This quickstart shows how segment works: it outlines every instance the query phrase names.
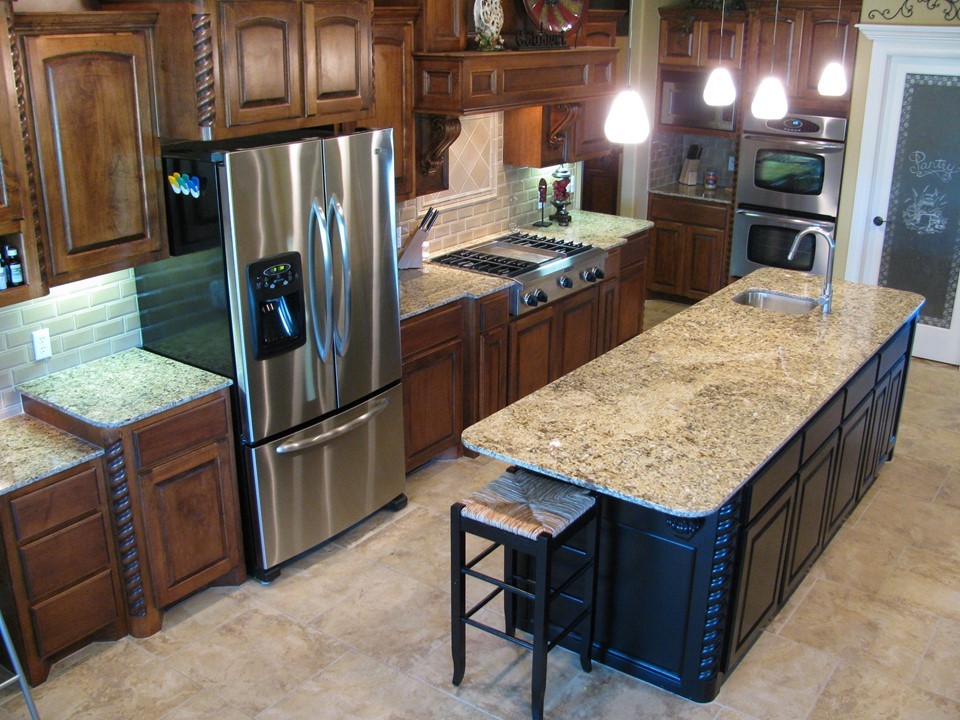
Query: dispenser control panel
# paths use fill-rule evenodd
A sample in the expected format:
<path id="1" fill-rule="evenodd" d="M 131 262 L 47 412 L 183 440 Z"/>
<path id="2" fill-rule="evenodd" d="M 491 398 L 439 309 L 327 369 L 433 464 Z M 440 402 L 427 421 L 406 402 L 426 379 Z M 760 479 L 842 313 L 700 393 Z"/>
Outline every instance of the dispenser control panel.
<path id="1" fill-rule="evenodd" d="M 247 277 L 251 308 L 255 359 L 261 360 L 290 351 L 305 344 L 304 299 L 301 258 L 299 253 L 292 252 L 261 259 L 247 266 Z"/>

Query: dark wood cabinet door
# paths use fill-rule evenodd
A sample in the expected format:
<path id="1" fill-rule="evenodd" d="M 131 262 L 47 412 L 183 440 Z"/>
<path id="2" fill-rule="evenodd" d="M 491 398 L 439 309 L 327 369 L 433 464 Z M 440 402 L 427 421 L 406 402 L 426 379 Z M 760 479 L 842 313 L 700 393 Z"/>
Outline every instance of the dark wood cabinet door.
<path id="1" fill-rule="evenodd" d="M 842 9 L 838 23 L 837 9 L 809 9 L 804 12 L 796 91 L 797 102 L 805 111 L 819 110 L 825 112 L 831 110 L 846 111 L 849 105 L 858 33 L 855 26 L 859 21 L 860 11 L 859 7 Z M 849 90 L 842 96 L 836 97 L 821 96 L 818 90 L 819 81 L 824 68 L 829 62 L 843 62 Z"/>
<path id="2" fill-rule="evenodd" d="M 151 560 L 151 570 L 157 606 L 166 607 L 234 569 L 240 561 L 239 535 L 236 524 L 237 513 L 232 466 L 233 448 L 224 440 L 187 454 L 183 454 L 140 475 L 144 519 Z"/>
<path id="3" fill-rule="evenodd" d="M 886 416 L 885 412 L 890 396 L 890 374 L 886 373 L 878 382 L 873 393 L 873 403 L 871 415 L 869 422 L 869 432 L 867 454 L 865 462 L 864 477 L 858 490 L 858 499 L 860 499 L 872 485 L 875 479 L 886 454 L 886 445 L 882 442 L 884 421 Z"/>
<path id="4" fill-rule="evenodd" d="M 795 478 L 790 480 L 770 506 L 752 521 L 743 535 L 741 556 L 742 560 L 739 576 L 732 630 L 729 668 L 735 665 L 756 639 L 768 620 L 772 618 L 780 606 L 780 584 L 783 577 L 794 504 L 796 500 L 797 482 Z"/>
<path id="5" fill-rule="evenodd" d="M 613 146 L 607 138 L 604 129 L 606 119 L 613 101 L 613 96 L 605 96 L 581 103 L 582 109 L 580 116 L 573 128 L 572 154 L 567 159 L 571 162 L 595 158 L 607 155 L 612 151 Z"/>
<path id="6" fill-rule="evenodd" d="M 900 410 L 902 402 L 903 385 L 906 372 L 906 358 L 902 358 L 889 372 L 889 390 L 884 406 L 882 427 L 877 448 L 878 452 L 878 463 L 881 464 L 891 457 L 895 443 Z"/>
<path id="7" fill-rule="evenodd" d="M 866 470 L 870 414 L 874 398 L 869 394 L 841 425 L 840 443 L 837 461 L 836 479 L 831 494 L 825 533 L 825 542 L 831 538 L 842 524 L 846 516 L 855 504 L 858 488 L 861 484 Z"/>
<path id="8" fill-rule="evenodd" d="M 155 127 L 151 81 L 152 62 L 147 31 L 51 34 L 68 31 L 54 21 L 32 23 L 41 13 L 17 21 L 22 37 L 34 129 L 43 227 L 48 254 L 47 277 L 51 284 L 59 284 L 154 260 L 165 255 L 161 185 L 160 149 Z"/>
<path id="9" fill-rule="evenodd" d="M 382 128 L 392 127 L 394 134 L 394 166 L 396 197 L 398 202 L 414 197 L 415 157 L 415 126 L 412 108 L 413 98 L 413 65 L 412 56 L 415 9 L 374 8 L 372 39 L 375 93 L 374 116 L 374 126 Z"/>
<path id="10" fill-rule="evenodd" d="M 684 258 L 684 270 L 682 287 L 686 296 L 696 299 L 702 299 L 722 288 L 721 272 L 722 268 L 723 242 L 725 235 L 725 230 L 695 226 L 690 226 L 687 230 L 687 234 Z"/>
<path id="11" fill-rule="evenodd" d="M 659 43 L 659 63 L 677 66 L 696 67 L 699 63 L 701 23 L 697 22 L 692 13 L 682 13 L 668 18 L 662 18 L 660 22 Z"/>
<path id="12" fill-rule="evenodd" d="M 23 140 L 20 128 L 16 90 L 12 66 L 12 58 L 9 33 L 3 32 L 0 41 L 0 224 L 23 218 L 23 204 L 21 196 L 21 181 L 23 146 Z M 6 28 L 8 13 L 12 15 L 12 9 L 8 2 L 0 6 L 0 20 Z"/>
<path id="13" fill-rule="evenodd" d="M 742 66 L 742 59 L 745 36 L 745 22 L 732 22 L 728 19 L 722 26 L 720 20 L 701 20 L 699 62 L 702 67 L 710 69 L 720 66 L 733 70 L 739 70 Z"/>
<path id="14" fill-rule="evenodd" d="M 530 393 L 544 386 L 556 377 L 557 337 L 555 306 L 549 306 L 523 314 L 511 322 L 509 327 L 508 402 L 512 403 Z"/>
<path id="15" fill-rule="evenodd" d="M 362 118 L 372 107 L 371 24 L 371 5 L 365 0 L 324 0 L 320 2 L 304 2 L 303 7 L 303 29 L 305 116 L 322 115 L 329 118 L 331 122 Z M 398 84 L 390 86 L 389 93 L 400 94 L 407 92 L 408 85 Z M 413 62 L 409 55 L 405 59 L 405 63 Z"/>
<path id="16" fill-rule="evenodd" d="M 643 328 L 644 301 L 646 296 L 647 272 L 646 261 L 632 266 L 621 273 L 620 284 L 619 316 L 617 326 L 617 344 L 623 343 L 641 333 Z"/>
<path id="17" fill-rule="evenodd" d="M 462 394 L 463 376 L 463 345 L 459 338 L 445 343 L 403 362 L 404 433 L 407 471 L 411 470 L 442 452 L 459 444 L 464 415 Z"/>
<path id="18" fill-rule="evenodd" d="M 598 341 L 597 354 L 601 355 L 609 351 L 618 344 L 619 319 L 620 315 L 620 278 L 612 278 L 602 282 L 599 287 L 598 312 Z"/>
<path id="19" fill-rule="evenodd" d="M 479 415 L 478 420 L 493 414 L 507 405 L 508 326 L 504 325 L 480 334 L 479 343 L 478 379 L 479 391 Z"/>
<path id="20" fill-rule="evenodd" d="M 555 375 L 551 380 L 566 374 L 594 359 L 597 355 L 598 321 L 598 288 L 595 286 L 570 296 L 558 304 L 557 313 L 558 350 L 559 354 Z"/>
<path id="21" fill-rule="evenodd" d="M 800 469 L 788 562 L 782 597 L 784 601 L 795 589 L 802 579 L 806 571 L 819 554 L 823 546 L 824 519 L 834 474 L 839 432 L 835 430 L 830 436 Z"/>
<path id="22" fill-rule="evenodd" d="M 686 228 L 682 223 L 663 220 L 655 220 L 655 227 L 651 230 L 650 257 L 648 264 L 648 288 L 655 291 L 673 294 L 681 294 L 683 286 L 682 274 Z"/>
<path id="23" fill-rule="evenodd" d="M 752 52 L 752 57 L 748 58 L 747 65 L 750 78 L 747 91 L 751 98 L 761 80 L 773 73 L 783 84 L 788 97 L 796 96 L 800 63 L 801 39 L 803 20 L 803 10 L 791 9 L 781 7 L 775 15 L 773 8 L 766 8 L 751 18 L 749 28 L 750 37 L 748 45 Z"/>
<path id="24" fill-rule="evenodd" d="M 226 0 L 220 4 L 220 58 L 227 126 L 233 126 L 302 117 L 303 112 L 303 87 L 301 77 L 301 21 L 299 4 L 286 2 Z"/>

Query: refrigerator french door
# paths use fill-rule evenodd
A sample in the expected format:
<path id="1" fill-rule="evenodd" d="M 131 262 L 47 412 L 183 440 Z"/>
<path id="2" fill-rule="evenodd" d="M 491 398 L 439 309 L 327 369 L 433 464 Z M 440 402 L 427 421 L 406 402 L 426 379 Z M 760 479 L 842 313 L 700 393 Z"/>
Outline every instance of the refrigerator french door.
<path id="1" fill-rule="evenodd" d="M 277 577 L 280 564 L 324 541 L 387 504 L 403 502 L 404 471 L 398 288 L 396 262 L 392 130 L 385 130 L 281 144 L 164 158 L 169 182 L 167 198 L 172 241 L 183 239 L 199 247 L 207 246 L 205 225 L 215 225 L 222 247 L 171 259 L 166 272 L 179 280 L 160 280 L 161 270 L 143 270 L 152 280 L 139 280 L 145 347 L 176 357 L 178 342 L 153 342 L 154 326 L 191 325 L 184 317 L 163 323 L 144 319 L 147 305 L 158 305 L 157 287 L 169 295 L 195 298 L 193 311 L 209 303 L 205 318 L 194 312 L 194 323 L 208 323 L 223 302 L 229 328 L 194 334 L 231 338 L 237 407 L 236 428 L 240 444 L 248 560 L 252 573 L 263 581 Z M 199 352 L 195 340 L 190 355 L 178 358 L 204 366 L 217 355 L 213 347 Z M 186 291 L 191 273 L 210 275 L 193 291 Z M 216 272 L 200 269 L 221 262 L 220 282 Z"/>

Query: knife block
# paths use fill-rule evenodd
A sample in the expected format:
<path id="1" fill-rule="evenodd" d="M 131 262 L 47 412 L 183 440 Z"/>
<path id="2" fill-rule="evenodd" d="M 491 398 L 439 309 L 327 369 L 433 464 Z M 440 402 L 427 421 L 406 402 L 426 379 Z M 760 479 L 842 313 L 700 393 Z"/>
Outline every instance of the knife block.
<path id="1" fill-rule="evenodd" d="M 418 229 L 401 251 L 398 261 L 398 269 L 418 269 L 423 268 L 423 248 L 424 244 L 427 239 L 427 232 Z"/>
<path id="2" fill-rule="evenodd" d="M 688 185 L 693 186 L 697 184 L 700 165 L 700 159 L 688 159 L 684 160 L 678 182 L 683 185 Z"/>

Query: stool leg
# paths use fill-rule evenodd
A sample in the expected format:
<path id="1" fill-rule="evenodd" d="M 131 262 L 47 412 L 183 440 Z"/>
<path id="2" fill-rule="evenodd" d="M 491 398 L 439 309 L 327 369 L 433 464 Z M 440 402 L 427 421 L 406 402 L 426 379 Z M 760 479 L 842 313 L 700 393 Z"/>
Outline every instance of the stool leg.
<path id="1" fill-rule="evenodd" d="M 598 578 L 598 552 L 600 536 L 600 529 L 599 510 L 595 508 L 595 514 L 588 532 L 587 549 L 588 556 L 593 564 L 590 574 L 590 578 L 586 596 L 586 600 L 589 604 L 589 613 L 582 623 L 587 627 L 581 628 L 582 639 L 581 644 L 580 661 L 582 669 L 586 672 L 591 672 L 592 668 L 591 658 L 592 654 L 592 646 L 595 628 L 597 584 Z"/>
<path id="2" fill-rule="evenodd" d="M 515 636 L 516 630 L 517 595 L 513 592 L 503 591 L 504 601 L 505 633 L 510 636 Z M 512 585 L 516 585 L 516 570 L 517 552 L 511 548 L 504 546 L 504 582 Z"/>
<path id="3" fill-rule="evenodd" d="M 463 619 L 466 609 L 465 586 L 466 576 L 461 572 L 466 563 L 465 544 L 465 535 L 461 528 L 461 512 L 463 505 L 456 502 L 451 508 L 451 635 L 453 666 L 453 677 L 452 682 L 456 687 L 461 683 L 465 670 L 465 643 L 466 625 Z"/>
<path id="4" fill-rule="evenodd" d="M 549 620 L 549 602 L 551 579 L 550 555 L 548 548 L 551 538 L 546 535 L 541 535 L 537 543 L 535 559 L 535 593 L 533 627 L 533 661 L 531 691 L 531 710 L 533 720 L 542 720 L 544 704 Z"/>

